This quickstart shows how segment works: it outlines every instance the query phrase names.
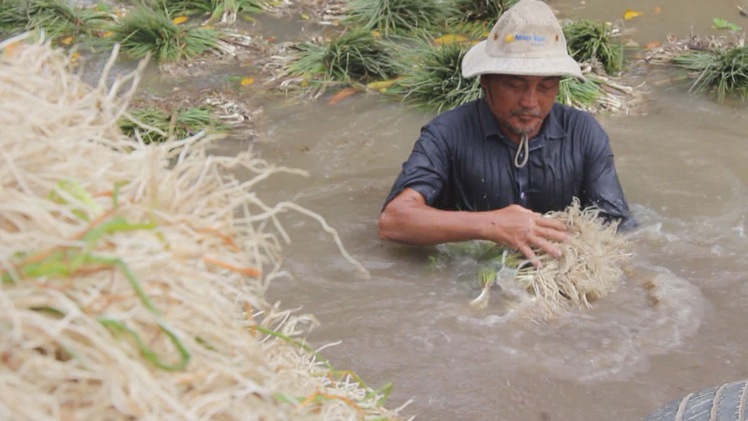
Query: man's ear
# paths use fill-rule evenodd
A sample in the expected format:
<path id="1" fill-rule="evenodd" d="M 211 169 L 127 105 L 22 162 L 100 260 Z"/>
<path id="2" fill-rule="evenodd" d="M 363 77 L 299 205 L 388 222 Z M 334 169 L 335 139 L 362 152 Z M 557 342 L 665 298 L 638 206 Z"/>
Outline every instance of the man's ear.
<path id="1" fill-rule="evenodd" d="M 487 92 L 488 88 L 488 81 L 489 75 L 482 74 L 484 75 L 478 75 L 479 79 L 479 83 L 484 92 Z"/>
<path id="2" fill-rule="evenodd" d="M 482 89 L 483 93 L 485 97 L 490 98 L 491 91 L 490 90 L 490 82 L 493 75 L 489 74 L 478 75 L 479 79 L 479 83 Z"/>

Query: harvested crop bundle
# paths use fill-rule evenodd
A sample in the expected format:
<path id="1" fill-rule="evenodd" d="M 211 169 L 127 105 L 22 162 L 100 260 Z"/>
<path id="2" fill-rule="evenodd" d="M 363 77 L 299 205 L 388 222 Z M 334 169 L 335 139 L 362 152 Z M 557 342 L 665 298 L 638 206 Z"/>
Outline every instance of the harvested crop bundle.
<path id="1" fill-rule="evenodd" d="M 274 215 L 285 209 L 303 210 L 288 202 L 269 207 L 253 191 L 254 186 L 275 172 L 295 170 L 272 166 L 246 152 L 234 157 L 211 156 L 207 151 L 212 139 L 201 134 L 185 139 L 150 145 L 125 138 L 116 126 L 137 86 L 141 70 L 115 77 L 110 75 L 117 50 L 106 66 L 98 86 L 90 88 L 69 72 L 67 57 L 45 44 L 26 42 L 23 36 L 0 42 L 0 124 L 7 130 L 0 138 L 0 275 L 0 418 L 22 420 L 132 419 L 355 420 L 373 416 L 396 420 L 397 412 L 380 407 L 387 392 L 371 390 L 354 375 L 340 376 L 301 340 L 314 318 L 290 313 L 266 302 L 263 296 L 268 282 L 279 275 L 280 243 L 269 229 L 280 228 Z M 242 181 L 231 175 L 238 169 L 253 175 Z"/>
<path id="2" fill-rule="evenodd" d="M 509 293 L 519 297 L 523 312 L 529 312 L 531 317 L 552 317 L 566 310 L 590 308 L 592 302 L 614 291 L 623 278 L 622 264 L 629 258 L 628 242 L 624 237 L 616 234 L 617 224 L 603 225 L 600 220 L 598 210 L 594 208 L 581 209 L 579 202 L 575 201 L 562 212 L 550 212 L 545 216 L 565 222 L 569 233 L 569 241 L 559 244 L 563 254 L 561 258 L 557 259 L 536 250 L 541 263 L 540 267 L 536 268 L 526 261 L 521 261 L 522 257 L 517 252 L 505 250 L 499 264 L 487 265 L 487 267 L 499 267 L 491 273 L 482 272 L 481 277 L 484 288 L 480 295 L 470 303 L 476 307 L 486 307 L 489 297 L 489 289 L 495 282 Z M 498 262 L 499 258 L 494 257 L 492 261 Z"/>
<path id="3" fill-rule="evenodd" d="M 566 223 L 570 236 L 569 241 L 560 244 L 563 254 L 559 260 L 546 255 L 541 256 L 542 265 L 538 268 L 528 265 L 522 266 L 518 271 L 515 278 L 520 285 L 538 300 L 538 304 L 550 315 L 562 310 L 590 307 L 590 303 L 614 291 L 620 283 L 624 275 L 621 265 L 630 256 L 627 239 L 616 234 L 617 225 L 613 224 L 605 226 L 601 224 L 598 210 L 593 208 L 581 209 L 576 201 L 564 211 L 548 213 L 549 217 L 558 219 Z"/>

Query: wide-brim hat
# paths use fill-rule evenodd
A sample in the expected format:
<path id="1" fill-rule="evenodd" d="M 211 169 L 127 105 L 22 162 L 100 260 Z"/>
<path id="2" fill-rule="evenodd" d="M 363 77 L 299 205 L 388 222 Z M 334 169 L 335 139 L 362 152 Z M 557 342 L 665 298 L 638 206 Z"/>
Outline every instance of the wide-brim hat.
<path id="1" fill-rule="evenodd" d="M 561 25 L 550 7 L 541 0 L 521 0 L 502 14 L 486 39 L 473 46 L 465 55 L 462 62 L 462 75 L 466 78 L 484 74 L 505 74 L 535 76 L 569 76 L 584 80 L 579 64 L 568 54 L 566 42 Z"/>

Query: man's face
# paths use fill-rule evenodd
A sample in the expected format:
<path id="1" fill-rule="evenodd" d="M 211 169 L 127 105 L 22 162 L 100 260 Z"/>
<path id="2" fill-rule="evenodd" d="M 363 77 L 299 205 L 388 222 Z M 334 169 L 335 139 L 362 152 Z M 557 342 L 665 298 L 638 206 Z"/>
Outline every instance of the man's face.
<path id="1" fill-rule="evenodd" d="M 559 77 L 503 75 L 483 75 L 480 82 L 485 92 L 488 105 L 494 115 L 497 119 L 504 133 L 517 143 L 522 135 L 527 134 L 530 139 L 539 133 L 543 121 L 550 111 L 559 91 Z"/>

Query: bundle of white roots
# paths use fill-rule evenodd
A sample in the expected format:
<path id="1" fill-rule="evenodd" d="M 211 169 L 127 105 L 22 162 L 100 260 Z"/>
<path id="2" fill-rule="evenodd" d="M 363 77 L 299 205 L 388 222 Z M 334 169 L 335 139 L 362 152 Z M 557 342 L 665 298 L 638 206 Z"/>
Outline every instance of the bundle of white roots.
<path id="1" fill-rule="evenodd" d="M 30 42 L 22 36 L 0 42 L 0 158 L 0 381 L 0 419 L 27 420 L 149 419 L 154 420 L 322 420 L 397 419 L 398 410 L 387 410 L 380 405 L 387 392 L 369 389 L 357 376 L 336 371 L 303 341 L 315 319 L 280 309 L 263 298 L 268 282 L 281 275 L 279 236 L 285 236 L 275 216 L 286 208 L 311 213 L 288 202 L 269 207 L 258 198 L 252 188 L 275 172 L 292 170 L 273 166 L 247 152 L 231 157 L 212 156 L 206 152 L 212 138 L 203 135 L 151 145 L 123 137 L 117 126 L 137 86 L 143 65 L 131 74 L 112 76 L 116 48 L 96 87 L 87 86 L 71 73 L 67 57 L 41 42 Z M 252 174 L 239 181 L 233 173 Z"/>
<path id="2" fill-rule="evenodd" d="M 547 217 L 556 219 L 565 223 L 569 234 L 569 240 L 558 244 L 562 251 L 562 257 L 557 259 L 536 249 L 541 264 L 537 268 L 525 261 L 514 267 L 507 264 L 506 258 L 495 275 L 484 281 L 484 288 L 479 296 L 470 303 L 474 306 L 482 309 L 488 304 L 490 287 L 495 283 L 511 295 L 518 296 L 522 302 L 522 310 L 533 318 L 549 318 L 570 310 L 589 309 L 594 301 L 613 292 L 623 280 L 624 274 L 622 267 L 630 256 L 629 244 L 625 237 L 616 233 L 617 224 L 603 224 L 599 216 L 599 210 L 592 208 L 582 209 L 576 199 L 569 207 L 562 211 L 547 213 Z"/>

